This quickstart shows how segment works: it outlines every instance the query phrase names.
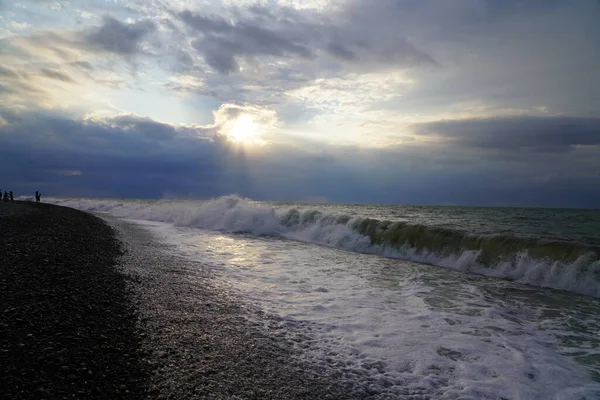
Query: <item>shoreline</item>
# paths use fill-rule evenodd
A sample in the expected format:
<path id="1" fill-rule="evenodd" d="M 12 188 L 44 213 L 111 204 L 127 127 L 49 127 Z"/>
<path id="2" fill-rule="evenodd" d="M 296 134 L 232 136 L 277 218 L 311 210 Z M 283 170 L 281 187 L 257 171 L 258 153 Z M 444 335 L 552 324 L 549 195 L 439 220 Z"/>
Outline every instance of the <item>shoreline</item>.
<path id="1" fill-rule="evenodd" d="M 357 376 L 329 365 L 307 364 L 294 355 L 300 351 L 297 345 L 307 339 L 302 332 L 281 328 L 282 321 L 260 314 L 250 316 L 248 310 L 214 285 L 208 272 L 199 264 L 170 254 L 142 227 L 108 216 L 98 216 L 66 207 L 34 202 L 0 203 L 0 244 L 3 251 L 0 274 L 0 336 L 7 339 L 0 346 L 0 386 L 5 388 L 2 398 L 55 398 L 208 399 L 354 399 L 378 396 Z"/>
<path id="2" fill-rule="evenodd" d="M 121 261 L 121 268 L 130 276 L 142 329 L 145 333 L 143 344 L 152 373 L 150 381 L 150 398 L 157 399 L 344 399 L 389 398 L 369 389 L 364 376 L 360 376 L 349 370 L 324 363 L 318 364 L 309 363 L 298 357 L 303 347 L 310 346 L 311 340 L 302 329 L 295 329 L 289 322 L 251 310 L 229 297 L 228 292 L 216 284 L 211 273 L 199 262 L 190 261 L 170 253 L 169 246 L 158 242 L 150 231 L 141 226 L 102 214 L 103 219 L 116 230 L 126 249 Z"/>

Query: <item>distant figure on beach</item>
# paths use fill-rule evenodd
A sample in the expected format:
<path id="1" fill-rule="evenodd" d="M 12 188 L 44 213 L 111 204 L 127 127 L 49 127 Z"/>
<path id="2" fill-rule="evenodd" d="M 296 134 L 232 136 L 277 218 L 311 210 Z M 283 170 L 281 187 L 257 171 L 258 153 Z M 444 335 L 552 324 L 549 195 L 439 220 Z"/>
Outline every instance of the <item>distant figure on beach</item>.
<path id="1" fill-rule="evenodd" d="M 13 192 L 14 191 L 10 191 L 9 194 L 10 200 L 11 202 L 14 201 Z"/>
<path id="2" fill-rule="evenodd" d="M 8 193 L 6 190 L 4 193 L 3 199 L 5 202 L 9 201 L 9 198 Z"/>
<path id="3" fill-rule="evenodd" d="M 36 202 L 40 202 L 41 196 L 41 192 L 40 194 L 37 190 L 35 193 Z"/>

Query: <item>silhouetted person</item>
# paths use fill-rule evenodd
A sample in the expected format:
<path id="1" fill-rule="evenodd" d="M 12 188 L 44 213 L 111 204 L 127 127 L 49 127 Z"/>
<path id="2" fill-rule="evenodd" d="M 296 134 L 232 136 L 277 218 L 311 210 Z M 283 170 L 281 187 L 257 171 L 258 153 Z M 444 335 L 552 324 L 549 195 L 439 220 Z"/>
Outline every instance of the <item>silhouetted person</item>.
<path id="1" fill-rule="evenodd" d="M 14 191 L 10 191 L 9 194 L 10 200 L 11 202 L 14 201 L 13 192 Z"/>
<path id="2" fill-rule="evenodd" d="M 9 198 L 8 196 L 8 192 L 6 190 L 4 193 L 3 199 L 6 203 L 7 202 Z"/>
<path id="3" fill-rule="evenodd" d="M 35 193 L 36 202 L 40 202 L 41 198 L 41 192 L 40 194 L 37 190 Z"/>

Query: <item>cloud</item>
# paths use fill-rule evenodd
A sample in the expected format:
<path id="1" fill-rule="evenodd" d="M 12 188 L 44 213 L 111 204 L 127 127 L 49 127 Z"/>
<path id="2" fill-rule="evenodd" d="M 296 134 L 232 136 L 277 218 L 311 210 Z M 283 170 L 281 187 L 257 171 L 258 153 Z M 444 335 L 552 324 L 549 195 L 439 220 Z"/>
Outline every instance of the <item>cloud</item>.
<path id="1" fill-rule="evenodd" d="M 207 50 L 205 53 L 205 60 L 208 65 L 214 69 L 222 73 L 227 74 L 231 72 L 238 72 L 240 68 L 237 62 L 234 57 L 230 54 L 220 54 L 218 50 Z M 198 42 L 194 42 L 192 45 L 197 48 L 202 47 L 202 43 Z"/>
<path id="2" fill-rule="evenodd" d="M 19 75 L 14 71 L 1 65 L 0 66 L 0 76 L 4 77 L 6 79 L 19 79 Z"/>
<path id="3" fill-rule="evenodd" d="M 73 119 L 47 114 L 24 114 L 17 116 L 0 111 L 6 122 L 0 128 L 3 145 L 0 149 L 0 171 L 7 185 L 17 192 L 41 190 L 48 195 L 133 197 L 159 197 L 166 192 L 203 198 L 235 193 L 258 199 L 294 201 L 309 198 L 326 198 L 333 201 L 425 204 L 534 205 L 592 207 L 600 205 L 599 147 L 591 145 L 560 153 L 540 153 L 531 149 L 515 159 L 491 157 L 479 152 L 480 148 L 460 146 L 448 141 L 421 143 L 376 150 L 346 147 L 280 144 L 264 146 L 254 152 L 227 141 L 224 135 L 229 122 L 251 112 L 259 120 L 261 110 L 227 105 L 216 110 L 214 123 L 204 126 L 168 124 L 131 114 L 109 117 Z M 446 129 L 446 138 L 460 137 L 458 128 Z M 581 143 L 587 135 L 582 133 L 569 143 Z"/>
<path id="4" fill-rule="evenodd" d="M 344 98 L 352 97 L 357 103 L 362 102 L 365 108 L 374 106 L 373 90 L 366 99 L 360 93 L 350 93 L 347 86 L 360 87 L 350 83 L 377 80 L 383 92 L 403 96 L 403 83 L 389 82 L 389 77 L 403 76 L 403 81 L 409 81 L 408 72 L 413 69 L 436 67 L 434 59 L 407 40 L 408 33 L 385 30 L 370 21 L 361 21 L 361 15 L 345 10 L 346 3 L 329 9 L 276 7 L 267 7 L 255 4 L 249 7 L 214 9 L 207 7 L 200 10 L 185 9 L 171 12 L 172 24 L 182 36 L 176 39 L 189 58 L 184 56 L 174 69 L 178 74 L 163 86 L 185 95 L 209 96 L 222 103 L 255 104 L 278 106 L 289 115 L 312 115 L 331 99 L 321 99 L 317 86 L 326 86 L 329 93 L 342 93 Z M 317 95 L 315 99 L 299 100 L 298 94 L 310 92 Z M 336 100 L 332 99 L 328 110 L 336 110 L 340 115 L 349 110 L 334 107 Z M 385 16 L 386 10 L 374 3 L 373 7 Z"/>
<path id="5" fill-rule="evenodd" d="M 74 185 L 84 192 L 88 189 L 104 190 L 114 195 L 132 193 L 127 185 L 137 189 L 141 196 L 148 195 L 159 196 L 164 186 L 177 188 L 178 174 L 194 175 L 191 171 L 210 162 L 202 155 L 216 145 L 206 138 L 203 129 L 176 127 L 131 115 L 125 115 L 113 118 L 77 120 L 41 115 L 28 115 L 19 122 L 0 127 L 0 133 L 3 137 L 2 156 L 5 161 L 10 158 L 18 168 L 9 168 L 16 177 L 8 175 L 11 181 L 19 181 L 24 185 L 31 180 L 51 184 Z M 80 174 L 63 174 L 58 177 L 55 171 L 79 171 Z M 86 181 L 69 181 L 79 176 L 85 177 Z M 169 184 L 170 178 L 175 183 Z"/>
<path id="6" fill-rule="evenodd" d="M 38 30 L 27 36 L 18 36 L 5 39 L 7 46 L 6 53 L 13 56 L 18 56 L 23 60 L 28 59 L 49 61 L 57 63 L 68 62 L 89 69 L 90 63 L 81 59 L 83 55 L 91 56 L 107 53 L 128 58 L 136 54 L 141 54 L 145 52 L 146 39 L 157 29 L 156 24 L 148 19 L 144 19 L 129 23 L 123 23 L 111 16 L 105 15 L 100 26 L 90 26 L 78 31 L 62 30 Z"/>
<path id="7" fill-rule="evenodd" d="M 0 92 L 6 94 L 0 98 L 0 105 L 9 106 L 22 106 L 26 103 L 32 102 L 40 102 L 48 100 L 48 94 L 40 85 L 36 84 L 36 76 L 32 75 L 21 69 L 13 69 L 0 65 L 0 77 L 2 81 L 0 85 Z M 46 71 L 51 74 L 53 71 Z"/>
<path id="8" fill-rule="evenodd" d="M 20 23 L 15 21 L 10 21 L 8 24 L 9 27 L 15 30 L 24 30 L 31 27 L 32 26 L 28 23 L 24 22 Z"/>
<path id="9" fill-rule="evenodd" d="M 75 81 L 68 75 L 64 73 L 50 69 L 46 68 L 41 68 L 40 71 L 42 75 L 52 79 L 58 80 L 64 82 L 74 83 Z"/>
<path id="10" fill-rule="evenodd" d="M 0 150 L 0 156 L 4 161 L 0 167 L 0 172 L 4 178 L 3 184 L 18 192 L 41 190 L 48 195 L 81 195 L 143 197 L 159 197 L 165 192 L 202 197 L 210 197 L 232 193 L 250 181 L 244 155 L 218 132 L 230 119 L 250 110 L 239 108 L 228 108 L 218 112 L 220 120 L 209 126 L 179 125 L 168 124 L 130 114 L 107 118 L 95 117 L 79 120 L 41 113 L 27 113 L 11 119 L 10 114 L 0 109 L 0 116 L 7 115 L 10 122 L 0 125 L 0 134 L 3 144 Z"/>
<path id="11" fill-rule="evenodd" d="M 52 101 L 53 96 L 49 91 L 53 91 L 57 84 L 60 86 L 65 83 L 72 84 L 77 83 L 74 79 L 66 73 L 60 72 L 52 68 L 44 68 L 36 69 L 35 67 L 26 65 L 25 68 L 29 68 L 30 72 L 23 68 L 11 69 L 0 65 L 0 77 L 2 81 L 2 91 L 5 95 L 0 98 L 0 106 L 9 107 L 17 109 L 22 108 L 28 108 L 42 104 L 48 104 Z"/>
<path id="12" fill-rule="evenodd" d="M 38 30 L 27 36 L 19 36 L 6 39 L 7 51 L 9 55 L 18 57 L 22 61 L 43 59 L 54 62 L 60 62 L 76 60 L 82 49 L 81 43 L 78 37 L 68 32 L 48 31 Z"/>
<path id="13" fill-rule="evenodd" d="M 93 71 L 94 69 L 94 68 L 89 62 L 85 61 L 76 61 L 71 64 L 74 65 L 88 71 Z"/>
<path id="14" fill-rule="evenodd" d="M 167 140 L 175 138 L 177 134 L 177 129 L 171 125 L 155 121 L 147 117 L 142 117 L 132 114 L 126 115 L 119 115 L 106 120 L 109 125 L 114 128 L 118 127 L 131 133 L 133 131 L 137 135 L 141 135 L 152 139 L 161 140 Z"/>
<path id="15" fill-rule="evenodd" d="M 21 32 L 0 32 L 0 114 L 2 160 L 13 160 L 11 172 L 33 183 L 25 172 L 40 173 L 39 182 L 61 182 L 61 193 L 92 193 L 100 187 L 108 195 L 156 196 L 165 191 L 203 193 L 210 196 L 236 191 L 251 197 L 290 200 L 321 196 L 337 201 L 493 203 L 494 197 L 518 203 L 520 191 L 528 202 L 552 194 L 560 204 L 574 204 L 598 182 L 600 150 L 597 137 L 600 72 L 596 38 L 599 34 L 597 2 L 468 0 L 463 2 L 396 0 L 360 1 L 232 0 L 217 2 L 90 2 L 91 19 L 82 18 L 76 2 L 60 1 L 60 14 L 28 3 L 26 9 L 10 4 L 11 20 L 27 22 L 33 27 Z M 247 121 L 268 144 L 253 152 L 228 142 L 227 133 L 238 128 L 238 120 Z M 571 182 L 577 189 L 562 197 L 555 194 Z M 81 171 L 81 175 L 59 174 L 55 171 Z M 202 125 L 159 122 L 194 121 Z M 568 20 L 572 29 L 557 29 Z"/>
<path id="16" fill-rule="evenodd" d="M 204 14 L 187 10 L 176 13 L 177 17 L 194 33 L 200 35 L 191 44 L 202 55 L 209 66 L 224 74 L 240 71 L 240 58 L 268 57 L 287 58 L 296 57 L 306 60 L 310 60 L 326 55 L 331 55 L 334 59 L 359 65 L 398 66 L 434 65 L 435 61 L 425 53 L 418 50 L 403 37 L 397 34 L 390 35 L 389 31 L 383 35 L 378 32 L 378 28 L 370 26 L 368 30 L 361 30 L 355 15 L 339 14 L 326 18 L 312 10 L 301 10 L 286 8 L 271 10 L 261 6 L 253 6 L 246 12 L 232 13 L 228 19 L 218 16 Z"/>
<path id="17" fill-rule="evenodd" d="M 179 13 L 178 17 L 189 26 L 196 30 L 203 32 L 216 33 L 227 33 L 233 31 L 233 25 L 224 19 L 216 16 L 210 17 L 199 14 L 195 14 L 188 10 L 186 10 Z"/>
<path id="18" fill-rule="evenodd" d="M 15 91 L 6 85 L 1 83 L 0 82 L 0 93 L 12 93 Z"/>
<path id="19" fill-rule="evenodd" d="M 600 146 L 600 118 L 557 117 L 524 117 L 491 118 L 477 119 L 440 121 L 416 125 L 415 130 L 418 135 L 425 136 L 433 136 L 442 140 L 448 140 L 455 145 L 461 147 L 472 147 L 507 151 L 522 150 L 530 150 L 544 152 L 565 152 L 573 150 L 578 146 Z"/>
<path id="20" fill-rule="evenodd" d="M 137 55 L 145 54 L 152 46 L 147 44 L 147 40 L 156 28 L 155 23 L 145 20 L 129 23 L 123 23 L 109 16 L 105 16 L 101 25 L 88 27 L 77 30 L 54 30 L 50 31 L 38 30 L 26 36 L 14 36 L 3 40 L 3 51 L 0 51 L 0 76 L 5 77 L 3 92 L 11 94 L 0 99 L 0 104 L 18 108 L 61 108 L 80 109 L 84 106 L 110 108 L 105 104 L 98 104 L 107 87 L 114 90 L 128 87 L 126 80 L 127 70 L 134 74 L 140 68 L 145 65 Z"/>
<path id="21" fill-rule="evenodd" d="M 27 0 L 30 2 L 47 5 L 50 9 L 54 10 L 59 11 L 63 9 L 69 5 L 70 0 Z"/>
<path id="22" fill-rule="evenodd" d="M 91 48 L 121 55 L 130 55 L 138 53 L 142 51 L 141 44 L 145 37 L 156 30 L 156 24 L 149 20 L 142 20 L 129 24 L 123 23 L 108 15 L 103 18 L 103 23 L 101 26 L 89 29 L 84 34 L 84 43 Z"/>
<path id="23" fill-rule="evenodd" d="M 337 57 L 344 60 L 349 61 L 356 59 L 356 54 L 348 49 L 341 43 L 333 43 L 333 42 L 328 44 L 326 48 L 328 52 Z"/>
<path id="24" fill-rule="evenodd" d="M 203 54 L 208 65 L 222 73 L 239 72 L 239 67 L 235 58 L 242 56 L 277 56 L 292 55 L 307 58 L 313 56 L 312 52 L 301 42 L 301 38 L 286 32 L 259 26 L 250 21 L 239 21 L 232 23 L 220 17 L 211 17 L 192 13 L 186 10 L 178 14 L 179 18 L 189 27 L 193 30 L 201 33 L 202 37 L 195 39 L 192 43 L 192 47 Z"/>

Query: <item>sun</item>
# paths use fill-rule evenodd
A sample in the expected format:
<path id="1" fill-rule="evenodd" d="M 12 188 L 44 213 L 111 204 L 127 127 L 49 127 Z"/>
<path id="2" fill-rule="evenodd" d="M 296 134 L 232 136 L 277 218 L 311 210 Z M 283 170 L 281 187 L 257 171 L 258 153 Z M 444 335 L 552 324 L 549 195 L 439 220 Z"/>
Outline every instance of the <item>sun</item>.
<path id="1" fill-rule="evenodd" d="M 239 143 L 248 143 L 259 142 L 259 136 L 257 124 L 253 121 L 251 117 L 247 115 L 242 115 L 234 121 L 231 127 L 227 132 L 227 136 L 234 142 Z"/>

